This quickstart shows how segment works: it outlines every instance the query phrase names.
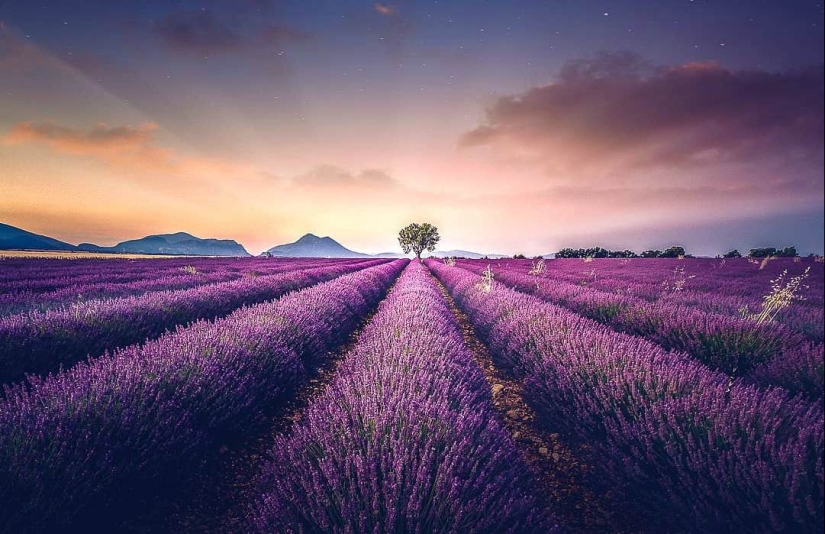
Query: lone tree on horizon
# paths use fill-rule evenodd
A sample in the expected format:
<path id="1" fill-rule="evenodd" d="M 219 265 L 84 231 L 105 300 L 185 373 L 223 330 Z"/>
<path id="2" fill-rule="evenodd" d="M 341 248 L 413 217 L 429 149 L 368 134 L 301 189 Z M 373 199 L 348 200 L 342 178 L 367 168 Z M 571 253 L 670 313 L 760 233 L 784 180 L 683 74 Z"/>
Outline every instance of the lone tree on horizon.
<path id="1" fill-rule="evenodd" d="M 434 251 L 437 243 L 440 239 L 437 228 L 429 223 L 420 223 L 422 224 L 413 223 L 402 229 L 399 233 L 399 242 L 404 253 L 414 252 L 419 260 L 421 259 L 421 253 L 426 250 L 430 251 Z"/>

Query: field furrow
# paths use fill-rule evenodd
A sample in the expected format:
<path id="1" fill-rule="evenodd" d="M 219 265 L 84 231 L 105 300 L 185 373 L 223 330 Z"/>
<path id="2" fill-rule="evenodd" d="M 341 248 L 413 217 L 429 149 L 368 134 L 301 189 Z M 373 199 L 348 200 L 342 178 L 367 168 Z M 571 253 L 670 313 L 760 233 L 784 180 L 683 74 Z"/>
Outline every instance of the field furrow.
<path id="1" fill-rule="evenodd" d="M 823 412 L 821 404 L 791 397 L 781 389 L 760 390 L 713 371 L 692 359 L 667 351 L 643 339 L 622 334 L 565 309 L 499 285 L 484 287 L 480 276 L 430 260 L 428 264 L 472 322 L 498 364 L 513 369 L 524 381 L 528 402 L 548 428 L 559 429 L 566 437 L 592 446 L 596 479 L 626 498 L 622 506 L 648 520 L 652 530 L 766 532 L 777 531 L 816 532 L 823 522 Z"/>
<path id="2" fill-rule="evenodd" d="M 94 525 L 97 512 L 126 499 L 155 491 L 158 485 L 174 484 L 198 466 L 198 459 L 224 441 L 255 429 L 265 407 L 284 400 L 305 377 L 304 362 L 324 355 L 342 342 L 379 302 L 406 262 L 402 260 L 373 266 L 291 294 L 277 301 L 239 310 L 228 317 L 214 322 L 202 321 L 143 345 L 130 347 L 41 380 L 34 380 L 30 388 L 10 387 L 0 405 L 0 492 L 2 532 L 52 532 L 64 527 L 87 531 Z"/>
<path id="3" fill-rule="evenodd" d="M 793 393 L 802 393 L 812 398 L 821 398 L 825 380 L 823 362 L 823 344 L 809 342 L 799 333 L 772 322 L 760 323 L 749 319 L 712 314 L 685 307 L 647 302 L 631 296 L 610 294 L 544 277 L 533 276 L 506 269 L 494 270 L 494 278 L 497 282 L 565 308 L 606 325 L 619 332 L 645 338 L 666 349 L 685 353 L 711 368 L 736 377 L 748 377 L 757 382 L 784 386 Z M 463 262 L 460 267 L 475 274 L 482 274 L 487 264 Z"/>
<path id="4" fill-rule="evenodd" d="M 462 339 L 461 333 L 433 278 L 420 263 L 411 263 L 340 367 L 328 389 L 308 408 L 290 436 L 278 437 L 262 476 L 262 492 L 252 512 L 252 524 L 261 532 L 550 532 L 552 523 L 539 504 L 543 497 L 532 494 L 529 470 L 492 410 L 489 387 Z"/>
<path id="5" fill-rule="evenodd" d="M 139 273 L 122 273 L 124 267 L 118 266 L 121 275 L 99 266 L 100 273 L 93 276 L 81 273 L 76 277 L 68 278 L 65 284 L 56 283 L 53 278 L 48 278 L 41 284 L 49 289 L 45 291 L 35 291 L 30 282 L 18 284 L 25 287 L 0 287 L 0 316 L 23 312 L 42 311 L 66 307 L 86 301 L 141 295 L 156 291 L 179 290 L 234 280 L 245 277 L 258 277 L 302 269 L 319 265 L 319 260 L 283 261 L 222 261 L 202 260 L 170 268 L 160 268 L 153 271 L 141 265 Z"/>
<path id="6" fill-rule="evenodd" d="M 289 292 L 387 261 L 383 260 L 362 260 L 328 266 L 323 264 L 283 273 L 244 279 L 178 291 L 162 291 L 139 296 L 79 303 L 62 310 L 16 315 L 0 318 L 0 383 L 8 383 L 23 379 L 26 374 L 38 375 L 69 367 L 89 356 L 94 357 L 115 349 L 157 337 L 165 332 L 200 319 L 211 319 L 224 316 L 239 308 L 275 299 Z"/>

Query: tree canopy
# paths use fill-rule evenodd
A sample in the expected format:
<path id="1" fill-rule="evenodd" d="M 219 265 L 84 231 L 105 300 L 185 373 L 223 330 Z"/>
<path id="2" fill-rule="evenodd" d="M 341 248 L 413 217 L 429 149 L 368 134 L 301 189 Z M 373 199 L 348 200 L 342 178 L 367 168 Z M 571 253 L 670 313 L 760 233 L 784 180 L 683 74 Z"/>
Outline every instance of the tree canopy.
<path id="1" fill-rule="evenodd" d="M 399 233 L 399 242 L 404 253 L 414 252 L 419 260 L 423 251 L 434 251 L 436 246 L 440 239 L 440 236 L 436 227 L 428 223 L 413 223 L 402 229 Z"/>
<path id="2" fill-rule="evenodd" d="M 771 256 L 778 257 L 793 257 L 798 256 L 798 252 L 794 246 L 779 249 L 772 247 L 757 248 L 751 249 L 748 254 L 749 257 L 758 258 L 762 258 Z"/>

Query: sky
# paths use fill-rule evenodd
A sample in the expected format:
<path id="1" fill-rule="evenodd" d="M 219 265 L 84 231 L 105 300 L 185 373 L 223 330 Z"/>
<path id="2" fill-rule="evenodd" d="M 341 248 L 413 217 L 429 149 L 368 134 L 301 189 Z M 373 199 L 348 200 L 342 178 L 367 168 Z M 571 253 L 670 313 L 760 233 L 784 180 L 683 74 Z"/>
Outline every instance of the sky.
<path id="1" fill-rule="evenodd" d="M 823 3 L 800 0 L 634 0 L 455 1 L 253 0 L 216 1 L 0 0 L 0 221 L 73 243 L 109 245 L 150 234 L 185 231 L 201 237 L 236 239 L 253 254 L 308 233 L 331 236 L 352 249 L 367 252 L 399 251 L 396 232 L 411 221 L 435 223 L 443 237 L 439 248 L 510 254 L 545 254 L 569 246 L 643 250 L 680 244 L 696 255 L 714 255 L 733 248 L 795 245 L 801 252 L 823 252 Z"/>

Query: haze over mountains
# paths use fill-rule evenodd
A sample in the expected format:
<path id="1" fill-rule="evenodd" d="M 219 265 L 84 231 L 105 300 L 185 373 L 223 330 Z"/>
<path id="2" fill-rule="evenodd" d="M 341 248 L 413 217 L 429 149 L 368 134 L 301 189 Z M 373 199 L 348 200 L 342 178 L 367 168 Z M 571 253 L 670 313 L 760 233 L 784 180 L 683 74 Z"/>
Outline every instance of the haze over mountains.
<path id="1" fill-rule="evenodd" d="M 272 247 L 264 253 L 276 257 L 313 257 L 336 258 L 378 257 L 391 258 L 407 258 L 411 255 L 396 252 L 386 252 L 375 254 L 367 254 L 353 251 L 345 247 L 329 236 L 321 237 L 309 233 L 292 243 Z M 453 256 L 476 259 L 484 257 L 484 254 L 460 250 L 452 250 L 448 251 L 435 251 L 431 253 L 426 253 L 423 255 L 441 258 Z M 490 258 L 507 257 L 500 255 L 489 255 Z"/>
<path id="2" fill-rule="evenodd" d="M 199 238 L 184 232 L 167 234 L 151 235 L 138 239 L 124 241 L 113 246 L 107 247 L 86 243 L 75 245 L 8 225 L 0 223 L 0 250 L 22 250 L 117 253 L 219 256 L 230 256 L 245 257 L 250 255 L 243 246 L 234 240 L 203 238 Z M 261 254 L 274 257 L 360 258 L 374 257 L 395 258 L 405 258 L 411 256 L 398 252 L 387 252 L 376 254 L 367 254 L 348 249 L 331 237 L 321 237 L 308 233 L 294 242 L 274 246 Z M 453 256 L 478 259 L 485 256 L 484 254 L 461 250 L 427 252 L 423 255 L 441 258 Z M 508 256 L 500 255 L 487 255 L 491 258 L 503 258 Z"/>
<path id="3" fill-rule="evenodd" d="M 243 246 L 233 240 L 203 239 L 184 232 L 168 234 L 151 235 L 138 239 L 124 241 L 111 247 L 104 247 L 89 243 L 75 245 L 8 225 L 0 223 L 0 250 L 82 251 L 87 252 L 217 256 L 250 256 Z M 306 234 L 295 242 L 275 246 L 263 253 L 275 257 L 363 258 L 370 257 L 407 257 L 399 253 L 388 253 L 371 255 L 350 250 L 330 237 L 319 237 L 313 234 Z"/>
<path id="4" fill-rule="evenodd" d="M 139 239 L 124 241 L 112 247 L 101 247 L 93 244 L 85 243 L 78 245 L 77 249 L 83 251 L 100 252 L 159 254 L 219 256 L 250 256 L 243 246 L 233 240 L 225 240 L 208 238 L 204 239 L 196 237 L 184 232 L 170 234 L 152 235 Z"/>
<path id="5" fill-rule="evenodd" d="M 24 250 L 65 251 L 76 250 L 75 246 L 56 239 L 26 231 L 6 224 L 0 223 L 0 250 Z"/>
<path id="6" fill-rule="evenodd" d="M 220 256 L 250 256 L 243 246 L 233 240 L 202 239 L 183 232 L 170 234 L 152 235 L 139 239 L 125 241 L 111 247 L 104 247 L 89 243 L 74 245 L 49 237 L 30 232 L 8 225 L 0 223 L 0 250 L 40 250 L 51 251 L 154 254 Z"/>
<path id="7" fill-rule="evenodd" d="M 348 249 L 330 237 L 319 237 L 313 234 L 309 233 L 303 236 L 293 243 L 284 244 L 275 246 L 267 250 L 264 254 L 276 257 L 303 257 L 346 258 L 371 257 L 371 255 L 357 252 Z"/>

